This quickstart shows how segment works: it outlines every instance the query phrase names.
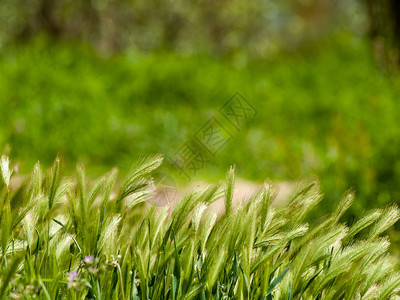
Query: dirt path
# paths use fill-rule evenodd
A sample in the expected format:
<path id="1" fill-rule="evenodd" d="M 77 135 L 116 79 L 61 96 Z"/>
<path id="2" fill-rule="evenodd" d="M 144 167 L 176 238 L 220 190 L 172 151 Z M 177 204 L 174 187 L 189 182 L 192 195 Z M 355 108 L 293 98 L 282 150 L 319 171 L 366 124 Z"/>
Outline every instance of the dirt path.
<path id="1" fill-rule="evenodd" d="M 169 204 L 171 208 L 188 193 L 193 191 L 205 189 L 207 187 L 212 185 L 204 182 L 195 182 L 185 188 L 178 188 L 176 189 L 171 187 L 165 186 L 158 187 L 155 197 L 150 201 L 158 206 L 162 206 Z M 246 201 L 257 194 L 262 188 L 263 184 L 253 182 L 240 179 L 236 179 L 233 197 L 233 206 L 236 206 L 242 202 Z M 279 183 L 274 183 L 277 193 L 274 203 L 278 204 L 287 200 L 294 188 L 294 184 L 290 182 L 277 182 Z M 214 210 L 219 214 L 223 212 L 225 207 L 224 199 L 220 199 L 210 205 L 210 209 Z"/>

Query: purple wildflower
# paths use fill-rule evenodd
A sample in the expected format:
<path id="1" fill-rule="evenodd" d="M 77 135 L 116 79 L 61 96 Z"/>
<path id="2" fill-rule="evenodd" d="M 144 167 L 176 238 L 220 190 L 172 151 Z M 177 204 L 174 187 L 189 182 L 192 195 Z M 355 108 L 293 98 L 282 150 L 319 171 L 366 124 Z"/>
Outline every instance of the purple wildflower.
<path id="1" fill-rule="evenodd" d="M 86 256 L 83 261 L 86 263 L 88 263 L 88 264 L 93 262 L 93 258 L 94 260 L 93 256 Z"/>
<path id="2" fill-rule="evenodd" d="M 70 282 L 74 280 L 74 279 L 78 277 L 78 272 L 76 271 L 72 271 L 68 273 L 69 280 Z"/>

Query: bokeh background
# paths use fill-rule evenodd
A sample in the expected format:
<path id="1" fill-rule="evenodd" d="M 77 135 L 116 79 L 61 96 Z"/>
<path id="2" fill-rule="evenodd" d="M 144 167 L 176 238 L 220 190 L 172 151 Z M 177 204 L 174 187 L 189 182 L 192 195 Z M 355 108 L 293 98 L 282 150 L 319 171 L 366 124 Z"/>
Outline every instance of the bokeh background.
<path id="1" fill-rule="evenodd" d="M 400 10 L 396 0 L 300 0 L 296 1 L 256 0 L 206 0 L 198 1 L 176 0 L 90 0 L 1 0 L 0 8 L 0 150 L 10 156 L 22 174 L 29 171 L 37 160 L 47 167 L 59 153 L 64 159 L 67 172 L 72 172 L 77 162 L 84 162 L 91 176 L 97 176 L 115 166 L 124 174 L 128 171 L 135 155 L 142 153 L 160 153 L 167 156 L 173 155 L 210 117 L 218 115 L 218 109 L 238 90 L 257 110 L 257 116 L 249 120 L 208 164 L 197 172 L 193 180 L 215 180 L 223 178 L 230 165 L 236 164 L 239 177 L 261 183 L 265 179 L 294 182 L 315 176 L 319 178 L 326 197 L 321 209 L 329 209 L 348 188 L 356 190 L 357 200 L 352 213 L 360 216 L 365 209 L 400 201 L 400 99 L 398 68 L 399 64 Z M 166 173 L 173 172 L 167 162 L 163 167 Z"/>

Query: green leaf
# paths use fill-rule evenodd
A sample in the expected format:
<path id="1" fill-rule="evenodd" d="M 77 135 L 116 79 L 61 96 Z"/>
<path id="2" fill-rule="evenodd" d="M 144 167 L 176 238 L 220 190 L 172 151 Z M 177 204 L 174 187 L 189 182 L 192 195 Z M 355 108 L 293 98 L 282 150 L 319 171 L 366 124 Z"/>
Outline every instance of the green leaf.
<path id="1" fill-rule="evenodd" d="M 82 252 L 82 250 L 74 236 L 71 234 L 70 233 L 66 227 L 62 224 L 63 223 L 53 218 L 52 220 L 56 223 L 63 227 L 64 229 L 73 240 L 75 244 L 79 250 L 79 252 Z"/>
<path id="2" fill-rule="evenodd" d="M 174 272 L 172 280 L 172 296 L 174 300 L 176 299 L 178 292 L 180 281 L 180 259 L 179 254 L 177 249 L 176 238 L 175 233 L 174 236 L 174 243 L 175 255 Z"/>
<path id="3" fill-rule="evenodd" d="M 289 264 L 273 281 L 269 284 L 267 292 L 267 296 L 270 295 L 277 285 L 281 282 L 288 271 L 292 264 L 293 263 L 289 263 Z"/>
<path id="4" fill-rule="evenodd" d="M 10 282 L 12 278 L 17 271 L 18 267 L 20 263 L 23 259 L 24 255 L 23 256 L 22 254 L 15 257 L 14 258 L 12 262 L 8 267 L 2 274 L 2 284 L 0 290 L 0 299 L 4 299 L 3 298 L 7 290 L 8 285 Z"/>
<path id="5" fill-rule="evenodd" d="M 292 300 L 293 297 L 292 292 L 292 283 L 290 280 L 289 285 L 287 296 L 287 300 Z"/>

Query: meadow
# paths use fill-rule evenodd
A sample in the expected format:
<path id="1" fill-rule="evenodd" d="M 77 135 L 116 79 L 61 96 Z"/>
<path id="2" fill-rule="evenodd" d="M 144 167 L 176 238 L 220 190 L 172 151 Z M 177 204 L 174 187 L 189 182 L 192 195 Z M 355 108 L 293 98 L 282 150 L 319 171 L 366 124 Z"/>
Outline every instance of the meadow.
<path id="1" fill-rule="evenodd" d="M 39 163 L 35 165 L 30 177 L 18 187 L 14 185 L 9 157 L 1 156 L 1 230 L 1 262 L 0 299 L 322 299 L 395 299 L 400 286 L 400 276 L 396 260 L 388 254 L 389 240 L 382 234 L 400 218 L 400 212 L 396 206 L 369 211 L 350 227 L 339 221 L 354 199 L 351 193 L 345 195 L 332 213 L 311 224 L 304 221 L 308 214 L 322 199 L 318 186 L 314 183 L 299 191 L 286 205 L 279 207 L 273 204 L 274 192 L 271 185 L 266 185 L 255 197 L 239 207 L 231 207 L 236 171 L 231 167 L 224 182 L 187 194 L 170 212 L 168 206 L 159 208 L 146 204 L 154 193 L 154 183 L 150 175 L 163 161 L 160 156 L 144 157 L 136 161 L 125 181 L 117 180 L 116 172 L 112 171 L 96 180 L 87 180 L 83 165 L 77 168 L 75 176 L 65 177 L 62 173 L 62 162 L 58 157 L 49 171 L 43 172 Z M 206 208 L 220 197 L 225 200 L 225 212 L 219 216 Z"/>
<path id="2" fill-rule="evenodd" d="M 386 72 L 375 64 L 367 40 L 351 35 L 339 34 L 296 52 L 284 52 L 266 59 L 252 60 L 239 54 L 226 59 L 209 54 L 184 55 L 165 50 L 146 53 L 127 49 L 116 55 L 107 56 L 82 43 L 56 41 L 40 35 L 24 45 L 6 46 L 0 53 L 0 149 L 2 153 L 0 187 L 0 299 L 343 299 L 397 299 L 400 286 L 398 259 L 400 236 L 395 224 L 400 215 L 395 203 L 399 201 L 400 157 L 398 151 L 400 131 L 399 74 Z M 191 191 L 169 206 L 153 205 L 161 174 L 167 174 L 179 189 L 189 183 L 177 173 L 170 159 L 189 140 L 193 139 L 207 121 L 221 119 L 221 109 L 238 91 L 251 107 L 253 114 L 237 128 L 226 123 L 231 134 L 229 141 L 192 175 L 191 182 L 208 182 L 208 187 Z M 232 204 L 235 177 L 262 184 L 261 190 L 238 206 Z M 289 200 L 280 204 L 275 201 L 277 182 L 291 182 L 296 188 Z M 216 214 L 211 205 L 218 200 L 224 203 L 223 213 Z"/>

